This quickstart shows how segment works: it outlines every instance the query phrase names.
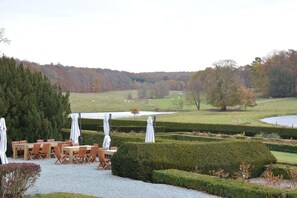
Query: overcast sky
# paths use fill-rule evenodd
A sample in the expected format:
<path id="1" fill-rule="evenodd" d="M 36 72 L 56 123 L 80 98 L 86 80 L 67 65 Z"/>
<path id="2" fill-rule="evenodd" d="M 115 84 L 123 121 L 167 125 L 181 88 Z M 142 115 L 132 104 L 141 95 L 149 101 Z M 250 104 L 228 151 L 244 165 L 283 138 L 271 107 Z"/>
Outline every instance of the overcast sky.
<path id="1" fill-rule="evenodd" d="M 0 0 L 0 27 L 5 28 L 5 34 L 11 41 L 10 45 L 0 45 L 0 51 L 6 55 L 43 64 L 54 63 L 60 63 L 66 66 L 104 68 L 134 72 L 175 71 L 198 71 L 210 66 L 216 61 L 224 59 L 233 59 L 240 65 L 250 64 L 256 56 L 265 57 L 274 50 L 297 49 L 297 0 L 291 0 Z"/>

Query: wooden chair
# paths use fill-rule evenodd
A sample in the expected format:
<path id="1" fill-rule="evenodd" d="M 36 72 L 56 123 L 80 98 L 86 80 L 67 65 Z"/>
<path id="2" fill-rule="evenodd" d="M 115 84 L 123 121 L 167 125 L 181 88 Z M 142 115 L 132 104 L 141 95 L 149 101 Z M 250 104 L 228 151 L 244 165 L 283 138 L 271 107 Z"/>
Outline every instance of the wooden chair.
<path id="1" fill-rule="evenodd" d="M 72 144 L 72 140 L 67 139 L 66 141 L 65 139 L 65 143 L 69 143 Z"/>
<path id="2" fill-rule="evenodd" d="M 64 154 L 60 152 L 60 150 L 58 146 L 56 146 L 55 148 L 54 146 L 55 155 L 57 160 L 56 160 L 55 164 L 59 164 L 57 163 L 62 164 L 68 162 L 69 158 L 69 155 Z"/>
<path id="3" fill-rule="evenodd" d="M 102 170 L 111 169 L 110 159 L 105 158 L 104 151 L 104 149 L 100 148 L 99 147 L 98 152 L 99 164 L 97 168 L 97 170 Z"/>
<path id="4" fill-rule="evenodd" d="M 86 155 L 87 147 L 79 147 L 79 149 L 78 153 L 74 155 L 74 162 L 78 163 L 82 163 L 86 161 Z"/>
<path id="5" fill-rule="evenodd" d="M 65 145 L 65 142 L 58 142 L 57 146 L 62 153 L 62 147 L 64 143 Z"/>
<path id="6" fill-rule="evenodd" d="M 39 153 L 41 145 L 41 144 L 36 143 L 36 144 L 33 145 L 33 149 L 30 151 L 28 151 L 29 158 L 32 160 L 36 157 L 37 159 L 39 157 Z"/>
<path id="7" fill-rule="evenodd" d="M 38 138 L 37 143 L 43 143 L 45 141 L 41 139 L 39 139 Z"/>
<path id="8" fill-rule="evenodd" d="M 47 158 L 50 148 L 50 144 L 43 144 L 43 146 L 41 150 L 39 151 L 38 155 L 39 159 L 43 159 Z"/>
<path id="9" fill-rule="evenodd" d="M 47 139 L 47 142 L 54 142 L 56 140 L 54 139 Z"/>
<path id="10" fill-rule="evenodd" d="M 58 142 L 57 146 L 55 147 L 58 147 L 60 152 L 62 152 L 62 145 L 66 143 L 64 142 Z M 55 155 L 53 156 L 57 158 L 56 154 L 55 149 L 53 149 L 52 154 L 53 155 Z"/>
<path id="11" fill-rule="evenodd" d="M 88 162 L 96 162 L 97 157 L 98 147 L 94 146 L 92 147 L 91 148 L 90 153 L 86 154 L 86 158 Z"/>

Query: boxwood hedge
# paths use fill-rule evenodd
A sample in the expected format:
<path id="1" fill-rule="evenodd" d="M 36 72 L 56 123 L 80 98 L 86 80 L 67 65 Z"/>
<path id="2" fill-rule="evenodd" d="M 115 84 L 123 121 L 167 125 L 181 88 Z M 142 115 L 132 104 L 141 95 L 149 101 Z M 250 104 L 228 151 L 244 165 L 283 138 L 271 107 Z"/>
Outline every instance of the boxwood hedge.
<path id="1" fill-rule="evenodd" d="M 238 180 L 228 179 L 224 179 L 212 176 L 193 173 L 177 170 L 159 170 L 153 172 L 153 182 L 158 183 L 163 183 L 172 185 L 179 186 L 206 192 L 211 194 L 220 196 L 225 197 L 230 197 L 253 198 L 277 198 L 275 197 L 284 198 L 290 198 L 297 197 L 297 190 L 286 190 L 273 188 L 245 182 Z"/>
<path id="2" fill-rule="evenodd" d="M 258 176 L 264 171 L 266 164 L 274 163 L 277 161 L 265 145 L 259 142 L 251 142 L 237 141 L 229 141 L 209 143 L 189 142 L 170 142 L 148 143 L 140 143 L 132 142 L 123 144 L 118 151 L 111 159 L 112 165 L 112 173 L 119 176 L 146 181 L 151 181 L 152 171 L 154 170 L 167 169 L 176 169 L 188 171 L 197 171 L 206 174 L 213 170 L 217 170 L 222 169 L 234 176 L 239 169 L 240 164 L 243 162 L 247 163 L 253 166 L 251 173 L 253 177 Z"/>

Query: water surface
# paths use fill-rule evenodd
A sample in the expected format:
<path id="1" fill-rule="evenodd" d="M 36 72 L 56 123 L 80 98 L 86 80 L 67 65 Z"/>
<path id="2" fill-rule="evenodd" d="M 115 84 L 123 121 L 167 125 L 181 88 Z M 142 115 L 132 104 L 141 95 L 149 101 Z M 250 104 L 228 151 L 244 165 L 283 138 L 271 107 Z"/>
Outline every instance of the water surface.
<path id="1" fill-rule="evenodd" d="M 262 122 L 266 122 L 266 123 L 278 125 L 282 126 L 297 127 L 297 115 L 287 115 L 289 116 L 284 116 L 270 117 L 262 119 L 261 120 Z"/>

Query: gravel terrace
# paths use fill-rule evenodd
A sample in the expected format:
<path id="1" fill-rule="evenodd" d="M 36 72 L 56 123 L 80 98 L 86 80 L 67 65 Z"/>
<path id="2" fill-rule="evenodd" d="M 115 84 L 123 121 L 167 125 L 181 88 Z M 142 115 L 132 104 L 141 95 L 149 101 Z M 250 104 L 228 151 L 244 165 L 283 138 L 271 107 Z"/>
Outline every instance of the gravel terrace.
<path id="1" fill-rule="evenodd" d="M 29 188 L 25 195 L 41 193 L 41 194 L 46 194 L 56 192 L 60 192 L 79 193 L 87 195 L 91 195 L 104 198 L 148 198 L 156 197 L 161 198 L 205 198 L 218 197 L 194 190 L 162 184 L 155 184 L 116 176 L 112 175 L 110 170 L 96 170 L 98 163 L 86 164 L 81 165 L 75 164 L 70 164 L 54 165 L 55 159 L 43 160 L 25 161 L 21 159 L 16 160 L 9 158 L 9 162 L 29 162 L 39 164 L 41 167 L 41 174 L 33 187 Z"/>

